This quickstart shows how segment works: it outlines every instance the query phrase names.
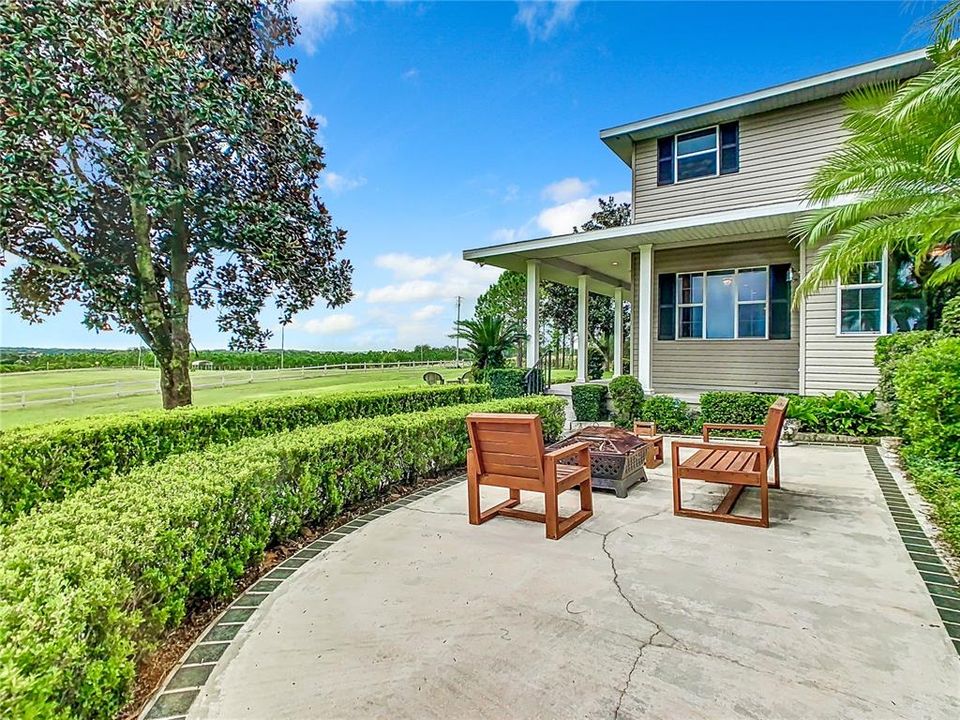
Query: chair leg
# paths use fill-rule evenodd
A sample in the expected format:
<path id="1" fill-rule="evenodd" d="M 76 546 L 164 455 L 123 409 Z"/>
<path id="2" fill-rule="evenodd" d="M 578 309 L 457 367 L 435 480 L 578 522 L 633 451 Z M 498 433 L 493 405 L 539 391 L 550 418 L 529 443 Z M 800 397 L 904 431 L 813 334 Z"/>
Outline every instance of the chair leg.
<path id="1" fill-rule="evenodd" d="M 673 487 L 673 499 L 674 515 L 680 514 L 683 509 L 681 505 L 681 488 L 679 464 L 679 448 L 675 446 L 671 446 L 671 451 Z"/>
<path id="2" fill-rule="evenodd" d="M 761 520 L 760 525 L 765 528 L 769 527 L 769 513 L 768 484 L 767 477 L 768 469 L 765 455 L 760 457 L 760 484 L 759 489 L 761 508 Z"/>
<path id="3" fill-rule="evenodd" d="M 558 495 L 556 484 L 547 482 L 548 484 L 544 491 L 545 514 L 546 536 L 549 539 L 559 539 L 559 518 Z"/>
<path id="4" fill-rule="evenodd" d="M 472 461 L 472 452 L 468 457 L 468 472 L 467 483 L 468 505 L 468 516 L 470 524 L 476 525 L 480 525 L 480 496 L 477 469 Z"/>
<path id="5" fill-rule="evenodd" d="M 779 445 L 774 450 L 774 456 L 773 460 L 774 468 L 774 483 L 769 486 L 775 489 L 779 489 L 781 485 L 780 482 L 780 458 Z"/>
<path id="6" fill-rule="evenodd" d="M 588 478 L 588 479 L 579 484 L 580 502 L 580 508 L 584 511 L 593 511 L 592 492 L 592 479 Z"/>

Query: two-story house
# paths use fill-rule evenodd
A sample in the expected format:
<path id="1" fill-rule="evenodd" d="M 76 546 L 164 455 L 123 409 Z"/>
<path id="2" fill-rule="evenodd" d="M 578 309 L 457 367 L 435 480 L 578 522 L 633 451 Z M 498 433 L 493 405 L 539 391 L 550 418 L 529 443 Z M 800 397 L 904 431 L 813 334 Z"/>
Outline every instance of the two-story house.
<path id="1" fill-rule="evenodd" d="M 537 286 L 544 279 L 579 287 L 578 380 L 585 380 L 588 292 L 612 296 L 620 319 L 624 301 L 631 301 L 630 369 L 647 391 L 693 399 L 709 389 L 819 394 L 843 389 L 866 391 L 875 387 L 874 346 L 877 335 L 913 328 L 923 320 L 908 258 L 884 258 L 794 304 L 792 290 L 812 260 L 813 252 L 790 239 L 790 225 L 806 210 L 805 191 L 816 169 L 845 138 L 843 95 L 862 86 L 911 78 L 929 67 L 923 51 L 906 53 L 727 99 L 602 130 L 599 137 L 632 171 L 632 223 L 622 227 L 525 240 L 463 251 L 464 259 L 527 273 L 527 330 L 531 337 L 539 337 Z M 615 328 L 615 374 L 623 373 L 623 329 L 620 321 Z M 537 343 L 529 343 L 527 365 L 538 360 Z"/>

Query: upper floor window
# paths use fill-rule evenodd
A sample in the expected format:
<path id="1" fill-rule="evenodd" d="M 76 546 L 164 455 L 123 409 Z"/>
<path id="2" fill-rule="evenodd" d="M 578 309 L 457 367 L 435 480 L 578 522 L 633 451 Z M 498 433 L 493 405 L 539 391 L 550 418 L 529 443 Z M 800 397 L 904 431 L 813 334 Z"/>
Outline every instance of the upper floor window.
<path id="1" fill-rule="evenodd" d="M 672 184 L 679 182 L 737 172 L 739 168 L 739 122 L 732 122 L 659 139 L 657 152 L 658 172 L 658 185 Z"/>

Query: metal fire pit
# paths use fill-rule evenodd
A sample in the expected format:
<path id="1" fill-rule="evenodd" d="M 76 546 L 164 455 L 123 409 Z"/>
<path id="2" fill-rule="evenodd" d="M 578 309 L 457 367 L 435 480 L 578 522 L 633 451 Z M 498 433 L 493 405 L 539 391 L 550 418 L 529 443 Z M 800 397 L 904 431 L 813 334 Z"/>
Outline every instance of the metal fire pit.
<path id="1" fill-rule="evenodd" d="M 631 433 L 616 427 L 592 426 L 582 429 L 567 438 L 551 445 L 549 449 L 558 449 L 577 442 L 585 441 L 591 443 L 591 461 L 592 487 L 596 489 L 613 489 L 620 498 L 626 497 L 628 488 L 637 483 L 647 481 L 645 470 L 646 455 L 651 445 Z M 576 464 L 576 458 L 560 461 L 564 464 Z"/>

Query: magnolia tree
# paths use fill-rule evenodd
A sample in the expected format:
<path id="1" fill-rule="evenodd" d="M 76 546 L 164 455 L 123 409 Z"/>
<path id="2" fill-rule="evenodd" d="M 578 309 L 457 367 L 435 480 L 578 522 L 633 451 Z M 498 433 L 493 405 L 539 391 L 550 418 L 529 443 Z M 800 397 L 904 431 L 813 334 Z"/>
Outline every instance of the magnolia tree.
<path id="1" fill-rule="evenodd" d="M 67 9 L 60 0 L 7 0 L 0 16 L 0 247 L 13 262 L 3 286 L 13 309 L 29 322 L 39 322 L 72 301 L 81 303 L 88 328 L 136 333 L 153 350 L 159 364 L 164 408 L 191 403 L 189 364 L 191 307 L 217 308 L 220 330 L 231 334 L 232 349 L 262 349 L 271 333 L 257 321 L 268 300 L 276 304 L 282 323 L 321 298 L 334 307 L 350 300 L 351 264 L 337 256 L 346 241 L 315 192 L 323 165 L 323 151 L 316 141 L 317 123 L 300 110 L 302 98 L 289 80 L 296 63 L 277 57 L 299 32 L 285 0 L 74 0 Z"/>

